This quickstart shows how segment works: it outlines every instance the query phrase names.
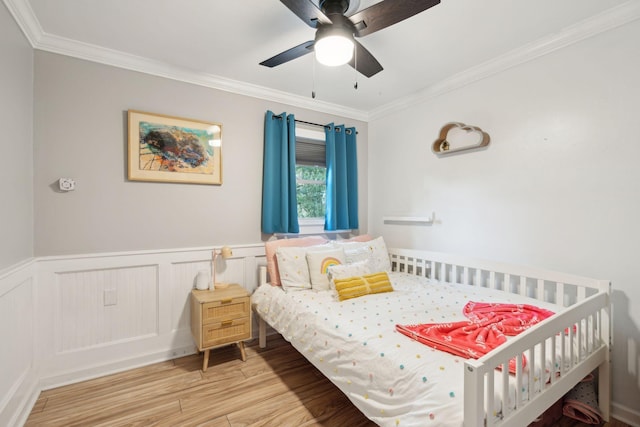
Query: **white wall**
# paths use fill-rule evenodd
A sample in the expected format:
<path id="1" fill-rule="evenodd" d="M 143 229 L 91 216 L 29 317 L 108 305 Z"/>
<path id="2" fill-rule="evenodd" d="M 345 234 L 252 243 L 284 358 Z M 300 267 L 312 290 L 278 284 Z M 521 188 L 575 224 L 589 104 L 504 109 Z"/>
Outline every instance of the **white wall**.
<path id="1" fill-rule="evenodd" d="M 369 184 L 370 192 L 369 228 L 371 233 L 384 235 L 388 245 L 458 253 L 549 268 L 613 281 L 615 344 L 613 355 L 613 385 L 614 413 L 640 422 L 640 291 L 637 266 L 640 249 L 640 132 L 637 125 L 640 114 L 640 21 L 631 23 L 416 105 L 370 122 Z M 491 145 L 485 150 L 439 158 L 430 151 L 442 125 L 453 121 L 479 126 L 491 135 Z M 434 210 L 439 221 L 433 226 L 404 226 L 383 223 L 384 215 L 429 215 Z"/>
<path id="2" fill-rule="evenodd" d="M 35 201 L 35 256 L 255 243 L 264 239 L 260 232 L 261 214 L 263 132 L 265 110 L 294 113 L 298 119 L 319 123 L 345 123 L 358 129 L 359 191 L 361 228 L 367 229 L 367 124 L 326 114 L 62 56 L 39 51 L 35 55 L 35 171 L 34 175 Z M 222 123 L 223 186 L 139 182 L 127 181 L 127 129 L 126 112 L 131 109 Z M 76 179 L 77 190 L 67 193 L 56 192 L 56 182 L 62 176 Z"/>
<path id="3" fill-rule="evenodd" d="M 0 169 L 0 386 L 0 425 L 9 425 L 12 417 L 30 404 L 37 386 L 37 378 L 34 371 L 34 340 L 35 328 L 33 264 L 30 260 L 33 255 L 33 161 L 32 129 L 33 117 L 33 51 L 9 13 L 4 3 L 0 3 L 0 86 L 0 150 L 2 161 Z"/>
<path id="4" fill-rule="evenodd" d="M 3 3 L 0 6 L 0 55 L 2 62 L 0 69 L 0 150 L 3 160 L 0 169 L 0 194 L 2 198 L 0 205 L 0 270 L 33 255 L 33 154 L 32 135 L 33 113 L 33 51 Z"/>

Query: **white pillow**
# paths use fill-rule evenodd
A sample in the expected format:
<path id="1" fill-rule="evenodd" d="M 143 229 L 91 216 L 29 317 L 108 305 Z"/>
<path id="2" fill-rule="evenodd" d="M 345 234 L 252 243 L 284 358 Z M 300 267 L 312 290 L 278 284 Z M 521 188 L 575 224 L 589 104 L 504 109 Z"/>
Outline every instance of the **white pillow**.
<path id="1" fill-rule="evenodd" d="M 329 267 L 337 265 L 344 264 L 346 260 L 344 250 L 341 248 L 334 248 L 334 249 L 319 251 L 308 251 L 306 255 L 309 272 L 311 281 L 311 285 L 314 290 L 330 290 L 330 285 L 328 275 L 328 271 Z"/>
<path id="2" fill-rule="evenodd" d="M 328 272 L 331 289 L 335 289 L 334 279 L 341 279 L 359 276 L 364 276 L 372 273 L 372 271 L 369 258 L 365 260 L 359 261 L 350 264 L 334 265 L 329 267 Z"/>
<path id="3" fill-rule="evenodd" d="M 343 248 L 345 253 L 347 264 L 369 259 L 372 272 L 391 272 L 391 265 L 386 245 L 382 236 L 378 237 L 379 238 L 364 242 L 347 242 L 343 243 L 338 241 L 333 243 L 335 246 Z"/>
<path id="4" fill-rule="evenodd" d="M 307 289 L 311 289 L 311 283 L 306 258 L 307 247 L 279 247 L 276 251 L 276 256 L 280 279 L 280 283 L 285 291 L 291 291 Z"/>
<path id="5" fill-rule="evenodd" d="M 293 291 L 307 289 L 311 289 L 311 283 L 306 256 L 307 251 L 312 250 L 327 250 L 335 247 L 330 243 L 310 246 L 282 246 L 277 248 L 276 252 L 276 256 L 281 285 L 285 291 Z"/>

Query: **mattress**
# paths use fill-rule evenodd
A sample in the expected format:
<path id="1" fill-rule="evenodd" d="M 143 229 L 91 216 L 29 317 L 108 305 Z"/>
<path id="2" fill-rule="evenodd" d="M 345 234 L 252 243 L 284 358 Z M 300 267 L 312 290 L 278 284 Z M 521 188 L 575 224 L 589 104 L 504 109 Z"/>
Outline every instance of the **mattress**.
<path id="1" fill-rule="evenodd" d="M 284 292 L 281 287 L 261 285 L 251 297 L 259 315 L 276 330 L 346 394 L 353 403 L 368 417 L 381 426 L 463 426 L 463 358 L 431 348 L 396 331 L 396 324 L 440 323 L 466 320 L 461 310 L 468 301 L 528 304 L 558 312 L 562 307 L 514 294 L 473 286 L 446 283 L 403 273 L 389 273 L 394 292 L 370 295 L 339 302 L 334 291 L 315 291 L 311 290 Z M 539 372 L 534 377 L 538 387 L 548 380 L 548 372 L 541 377 Z M 492 416 L 499 416 L 501 399 L 497 399 Z M 508 404 L 513 405 L 513 388 Z M 527 383 L 522 389 L 526 393 Z"/>

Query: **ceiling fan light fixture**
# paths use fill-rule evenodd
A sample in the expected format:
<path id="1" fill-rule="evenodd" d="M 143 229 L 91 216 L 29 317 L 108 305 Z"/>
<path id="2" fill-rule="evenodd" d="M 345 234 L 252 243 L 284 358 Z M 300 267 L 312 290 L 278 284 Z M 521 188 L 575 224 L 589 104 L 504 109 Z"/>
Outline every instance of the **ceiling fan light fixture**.
<path id="1" fill-rule="evenodd" d="M 351 34 L 345 34 L 341 32 L 332 32 L 327 34 L 319 36 L 315 42 L 314 49 L 316 58 L 321 64 L 329 66 L 337 66 L 345 64 L 352 60 L 354 49 L 354 43 Z"/>

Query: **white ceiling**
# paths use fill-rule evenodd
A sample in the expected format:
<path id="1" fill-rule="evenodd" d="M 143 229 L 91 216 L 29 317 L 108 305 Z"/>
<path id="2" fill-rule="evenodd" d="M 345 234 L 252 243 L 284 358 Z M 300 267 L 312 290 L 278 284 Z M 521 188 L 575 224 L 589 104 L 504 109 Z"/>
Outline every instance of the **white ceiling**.
<path id="1" fill-rule="evenodd" d="M 364 119 L 398 105 L 471 81 L 640 17 L 638 0 L 444 0 L 438 5 L 418 15 L 358 40 L 382 63 L 383 71 L 369 79 L 360 75 L 347 65 L 333 68 L 316 64 L 313 79 L 313 55 L 308 55 L 272 69 L 260 66 L 259 62 L 314 37 L 314 29 L 307 26 L 278 0 L 222 1 L 218 0 L 3 0 L 35 48 L 56 52 L 210 86 Z M 360 10 L 377 2 L 373 0 L 360 0 Z M 317 97 L 313 100 L 310 93 L 315 86 Z M 352 88 L 357 77 L 358 89 Z"/>

